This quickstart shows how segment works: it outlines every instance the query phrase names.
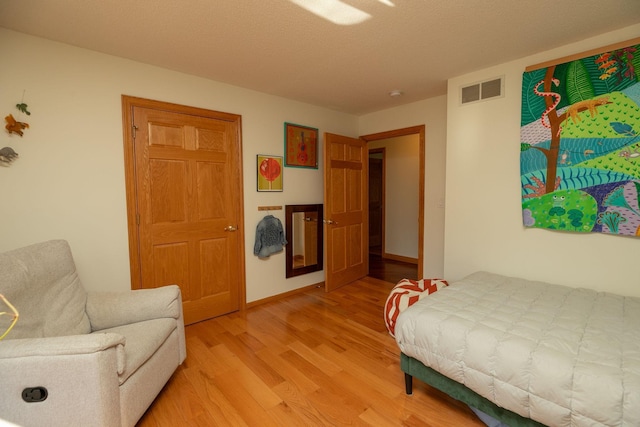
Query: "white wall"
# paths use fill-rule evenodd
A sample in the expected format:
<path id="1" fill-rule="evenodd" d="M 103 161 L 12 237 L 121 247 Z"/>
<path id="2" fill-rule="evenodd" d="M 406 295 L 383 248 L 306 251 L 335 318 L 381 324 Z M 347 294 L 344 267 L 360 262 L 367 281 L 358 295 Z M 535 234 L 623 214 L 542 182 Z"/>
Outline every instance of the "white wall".
<path id="1" fill-rule="evenodd" d="M 0 220 L 2 224 L 0 252 L 47 239 L 64 238 L 70 242 L 83 283 L 90 290 L 124 290 L 130 288 L 130 279 L 126 212 L 121 98 L 123 94 L 227 112 L 242 115 L 247 301 L 253 301 L 323 281 L 324 271 L 285 280 L 284 253 L 273 255 L 270 259 L 260 260 L 253 255 L 255 227 L 265 213 L 257 210 L 257 206 L 311 203 L 323 203 L 322 158 L 318 170 L 290 168 L 284 169 L 284 191 L 280 193 L 256 193 L 256 154 L 283 155 L 283 125 L 285 121 L 319 128 L 320 133 L 331 132 L 354 137 L 359 135 L 357 117 L 191 76 L 6 30 L 0 28 L 0 57 L 4 58 L 0 67 L 0 117 L 10 114 L 31 125 L 22 138 L 0 131 L 0 147 L 11 146 L 21 155 L 10 167 L 0 167 Z M 20 116 L 14 105 L 22 101 L 23 91 L 32 116 Z M 272 212 L 284 222 L 284 210 Z"/>
<path id="2" fill-rule="evenodd" d="M 576 234 L 537 229 L 524 229 L 522 224 L 519 161 L 519 138 L 522 74 L 527 66 L 597 48 L 636 37 L 640 34 L 640 24 L 614 32 L 452 79 L 448 83 L 445 255 L 445 277 L 454 281 L 476 270 L 482 270 L 575 286 L 586 287 L 631 295 L 640 296 L 640 279 L 637 268 L 640 251 L 640 239 L 598 234 Z M 499 76 L 505 76 L 505 98 L 460 106 L 458 102 L 458 87 Z"/>
<path id="3" fill-rule="evenodd" d="M 126 94 L 243 115 L 243 138 L 247 295 L 248 302 L 323 281 L 324 271 L 284 280 L 284 253 L 263 262 L 252 255 L 255 227 L 264 213 L 257 211 L 257 206 L 322 202 L 322 158 L 318 170 L 285 168 L 283 193 L 256 193 L 255 155 L 283 153 L 283 123 L 287 121 L 317 127 L 320 131 L 355 136 L 426 124 L 424 276 L 456 279 L 478 269 L 631 294 L 640 296 L 640 280 L 634 271 L 640 240 L 595 234 L 581 235 L 522 228 L 521 221 L 519 177 L 519 133 L 521 76 L 526 66 L 639 36 L 640 24 L 602 36 L 449 80 L 450 94 L 356 117 L 199 78 L 0 29 L 0 53 L 4 59 L 0 71 L 0 117 L 10 114 L 32 125 L 23 138 L 0 132 L 0 147 L 12 146 L 21 156 L 12 166 L 0 169 L 0 220 L 2 224 L 0 251 L 52 238 L 64 238 L 70 241 L 84 285 L 92 290 L 124 290 L 130 287 L 123 161 L 121 94 Z M 499 100 L 458 107 L 457 90 L 460 85 L 502 75 L 506 78 L 506 96 Z M 33 115 L 22 118 L 14 107 L 23 97 Z M 445 157 L 446 161 L 446 247 L 445 243 Z M 272 212 L 284 221 L 284 211 Z"/>
<path id="4" fill-rule="evenodd" d="M 425 172 L 424 239 L 423 245 L 424 249 L 423 276 L 428 278 L 443 277 L 444 273 L 444 227 L 445 211 L 444 207 L 445 191 L 446 114 L 447 102 L 446 96 L 441 96 L 361 116 L 359 120 L 359 135 L 365 135 L 421 125 L 425 125 Z"/>
<path id="5" fill-rule="evenodd" d="M 385 254 L 395 255 L 418 259 L 418 239 L 419 157 L 420 139 L 418 135 L 407 135 L 404 136 L 369 142 L 368 149 L 385 148 Z"/>

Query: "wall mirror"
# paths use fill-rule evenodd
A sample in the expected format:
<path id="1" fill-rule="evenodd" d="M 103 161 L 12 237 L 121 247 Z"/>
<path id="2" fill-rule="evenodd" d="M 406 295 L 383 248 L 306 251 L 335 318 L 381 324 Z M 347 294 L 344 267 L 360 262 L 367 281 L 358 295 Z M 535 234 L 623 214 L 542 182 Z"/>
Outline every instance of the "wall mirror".
<path id="1" fill-rule="evenodd" d="M 301 205 L 285 205 L 286 217 L 286 238 L 288 242 L 286 246 L 286 276 L 287 278 L 318 271 L 323 269 L 323 204 L 303 204 Z"/>

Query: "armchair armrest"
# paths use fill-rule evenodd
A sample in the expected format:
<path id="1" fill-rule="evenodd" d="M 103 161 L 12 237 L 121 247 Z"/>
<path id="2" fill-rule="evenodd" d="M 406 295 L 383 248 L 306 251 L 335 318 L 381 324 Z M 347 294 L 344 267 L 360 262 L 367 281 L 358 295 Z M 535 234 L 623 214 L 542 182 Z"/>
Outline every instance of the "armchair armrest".
<path id="1" fill-rule="evenodd" d="M 2 364 L 4 360 L 31 357 L 48 357 L 82 355 L 97 353 L 115 346 L 116 350 L 117 371 L 120 375 L 125 369 L 125 356 L 124 351 L 125 337 L 121 335 L 113 333 L 96 333 L 93 334 L 39 338 L 14 339 L 4 340 L 0 346 L 0 371 L 2 371 Z"/>
<path id="2" fill-rule="evenodd" d="M 177 320 L 182 317 L 182 305 L 180 289 L 177 285 L 169 285 L 158 288 L 136 290 L 121 292 L 89 292 L 87 300 L 86 309 L 91 325 L 92 331 L 97 331 L 105 329 L 153 319 L 171 317 Z"/>
<path id="3" fill-rule="evenodd" d="M 125 367 L 124 337 L 115 333 L 96 333 L 83 335 L 3 340 L 0 345 L 0 418 L 22 425 L 80 425 L 80 420 L 95 425 L 120 425 L 120 412 L 119 372 L 123 372 Z M 33 387 L 44 390 L 44 398 L 32 404 L 24 398 L 24 392 Z"/>

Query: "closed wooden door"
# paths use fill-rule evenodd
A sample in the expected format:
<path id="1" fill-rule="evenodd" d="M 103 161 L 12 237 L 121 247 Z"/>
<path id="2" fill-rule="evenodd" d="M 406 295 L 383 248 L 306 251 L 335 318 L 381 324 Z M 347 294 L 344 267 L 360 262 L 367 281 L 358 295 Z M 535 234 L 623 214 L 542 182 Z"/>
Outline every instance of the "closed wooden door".
<path id="1" fill-rule="evenodd" d="M 132 280 L 134 288 L 153 288 L 169 284 L 178 284 L 182 292 L 185 323 L 189 324 L 238 310 L 244 297 L 244 239 L 241 227 L 243 223 L 240 126 L 240 116 L 128 97 L 123 97 L 125 120 L 125 143 L 130 141 L 126 157 L 130 156 L 127 179 Z"/>
<path id="2" fill-rule="evenodd" d="M 327 133 L 325 137 L 324 151 L 325 171 L 325 189 L 324 200 L 325 236 L 327 260 L 325 270 L 325 290 L 330 291 L 366 276 L 368 269 L 367 191 L 367 172 L 368 156 L 365 142 L 358 139 Z"/>

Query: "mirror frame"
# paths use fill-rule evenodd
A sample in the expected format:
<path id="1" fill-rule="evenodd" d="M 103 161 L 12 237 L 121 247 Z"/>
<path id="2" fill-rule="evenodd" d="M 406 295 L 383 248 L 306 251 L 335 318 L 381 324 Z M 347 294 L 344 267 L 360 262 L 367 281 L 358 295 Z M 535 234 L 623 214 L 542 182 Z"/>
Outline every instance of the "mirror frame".
<path id="1" fill-rule="evenodd" d="M 286 216 L 285 219 L 286 226 L 285 233 L 287 240 L 285 261 L 286 265 L 286 278 L 293 277 L 317 271 L 321 271 L 323 267 L 323 204 L 302 204 L 298 205 L 285 205 Z M 317 222 L 317 263 L 299 268 L 293 268 L 293 246 L 294 242 L 293 235 L 293 214 L 296 212 L 317 212 L 318 221 Z"/>

